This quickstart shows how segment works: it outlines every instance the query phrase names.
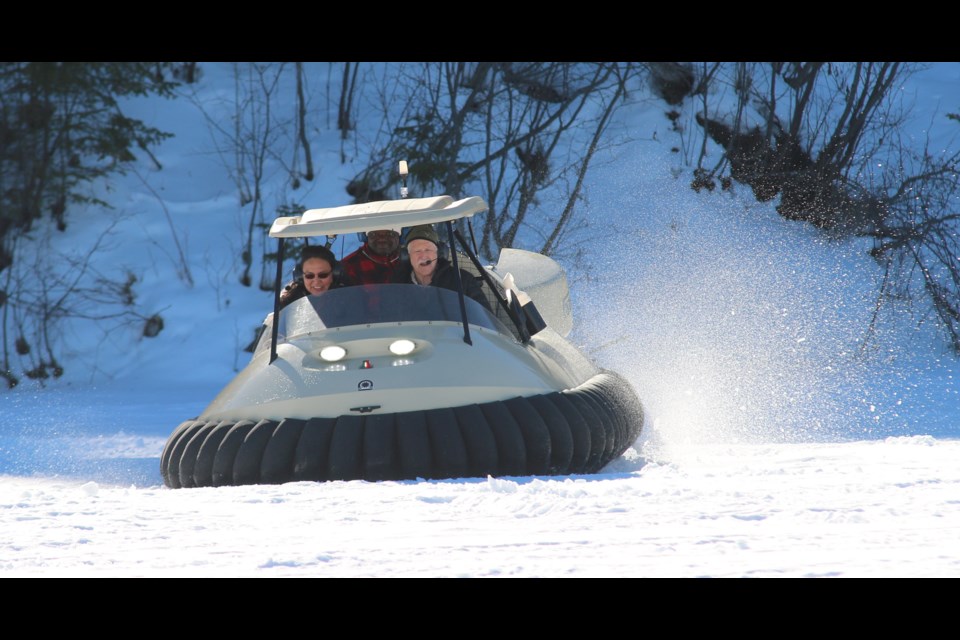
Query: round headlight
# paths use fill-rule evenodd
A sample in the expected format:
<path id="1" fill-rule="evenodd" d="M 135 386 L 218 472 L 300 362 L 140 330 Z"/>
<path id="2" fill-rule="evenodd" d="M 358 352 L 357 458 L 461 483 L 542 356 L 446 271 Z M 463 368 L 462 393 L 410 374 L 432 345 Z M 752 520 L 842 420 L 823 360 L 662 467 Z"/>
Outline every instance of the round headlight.
<path id="1" fill-rule="evenodd" d="M 399 339 L 390 344 L 389 351 L 395 355 L 406 355 L 412 352 L 416 346 L 413 341 L 405 339 Z"/>
<path id="2" fill-rule="evenodd" d="M 343 347 L 336 345 L 331 345 L 320 349 L 320 357 L 324 360 L 330 362 L 335 362 L 340 360 L 345 357 L 346 351 Z"/>

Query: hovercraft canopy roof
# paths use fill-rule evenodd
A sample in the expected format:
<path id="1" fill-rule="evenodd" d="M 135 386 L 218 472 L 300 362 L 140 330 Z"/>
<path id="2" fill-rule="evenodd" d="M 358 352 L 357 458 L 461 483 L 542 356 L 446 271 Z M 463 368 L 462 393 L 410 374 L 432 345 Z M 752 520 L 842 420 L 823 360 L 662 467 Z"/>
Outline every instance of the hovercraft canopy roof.
<path id="1" fill-rule="evenodd" d="M 487 210 L 487 205 L 481 197 L 474 196 L 456 201 L 445 195 L 435 197 L 371 202 L 330 208 L 306 210 L 301 216 L 276 218 L 271 228 L 269 236 L 277 238 L 317 236 L 334 236 L 348 233 L 365 232 L 389 228 L 411 227 L 422 224 L 431 224 L 468 217 Z"/>

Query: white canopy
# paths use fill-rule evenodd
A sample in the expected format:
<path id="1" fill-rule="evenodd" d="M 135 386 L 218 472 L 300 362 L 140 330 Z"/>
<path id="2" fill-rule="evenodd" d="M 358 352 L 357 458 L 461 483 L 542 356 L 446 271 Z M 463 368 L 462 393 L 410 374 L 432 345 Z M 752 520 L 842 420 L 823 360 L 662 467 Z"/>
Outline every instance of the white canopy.
<path id="1" fill-rule="evenodd" d="M 475 196 L 456 201 L 445 195 L 437 197 L 380 201 L 329 208 L 307 210 L 301 216 L 276 218 L 269 233 L 271 237 L 335 236 L 347 233 L 362 232 L 403 227 L 407 228 L 422 224 L 432 224 L 472 216 L 489 208 L 481 197 Z"/>

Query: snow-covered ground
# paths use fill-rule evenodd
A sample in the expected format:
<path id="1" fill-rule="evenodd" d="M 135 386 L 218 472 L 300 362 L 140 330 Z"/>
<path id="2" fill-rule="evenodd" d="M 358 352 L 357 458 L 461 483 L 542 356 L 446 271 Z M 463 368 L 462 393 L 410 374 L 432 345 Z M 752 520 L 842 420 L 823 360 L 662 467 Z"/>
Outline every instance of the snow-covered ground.
<path id="1" fill-rule="evenodd" d="M 198 107 L 189 101 L 142 101 L 133 114 L 177 135 L 156 152 L 164 170 L 143 168 L 110 184 L 117 226 L 96 260 L 138 274 L 137 302 L 165 319 L 164 329 L 155 339 L 139 338 L 133 326 L 64 335 L 73 356 L 63 380 L 45 390 L 26 383 L 0 396 L 0 576 L 633 577 L 951 577 L 960 575 L 960 389 L 957 360 L 939 350 L 931 333 L 917 330 L 905 309 L 889 309 L 880 336 L 863 347 L 878 274 L 856 242 L 825 241 L 808 227 L 784 220 L 740 191 L 696 194 L 689 187 L 689 172 L 679 177 L 663 108 L 651 98 L 620 114 L 620 125 L 633 141 L 607 150 L 597 160 L 584 193 L 580 258 L 565 260 L 575 311 L 574 342 L 603 366 L 622 372 L 634 384 L 650 415 L 646 430 L 628 453 L 596 475 L 370 483 L 362 481 L 172 490 L 162 486 L 158 460 L 167 437 L 179 423 L 198 414 L 244 363 L 243 347 L 271 305 L 271 293 L 238 285 L 240 239 L 245 216 Z M 944 112 L 960 104 L 960 63 L 939 63 L 903 90 L 917 91 L 919 128 L 945 120 Z M 296 196 L 312 207 L 347 203 L 343 187 L 355 167 L 340 164 L 336 131 L 318 133 L 318 179 Z M 209 64 L 198 94 L 207 109 L 232 91 L 227 65 Z M 108 223 L 102 213 L 53 238 L 58 250 L 87 246 Z M 187 258 L 195 286 L 176 276 L 178 243 Z M 328 65 L 316 64 L 316 92 Z"/>

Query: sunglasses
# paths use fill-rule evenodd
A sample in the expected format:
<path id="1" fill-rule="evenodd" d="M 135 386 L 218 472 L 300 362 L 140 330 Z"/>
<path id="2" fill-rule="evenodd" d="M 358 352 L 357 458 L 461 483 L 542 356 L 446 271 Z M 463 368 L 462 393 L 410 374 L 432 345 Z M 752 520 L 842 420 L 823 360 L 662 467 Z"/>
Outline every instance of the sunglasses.
<path id="1" fill-rule="evenodd" d="M 330 277 L 332 274 L 332 270 L 324 273 L 315 273 L 317 274 L 306 272 L 303 275 L 304 279 L 311 280 L 316 277 L 317 278 L 324 279 Z"/>

